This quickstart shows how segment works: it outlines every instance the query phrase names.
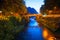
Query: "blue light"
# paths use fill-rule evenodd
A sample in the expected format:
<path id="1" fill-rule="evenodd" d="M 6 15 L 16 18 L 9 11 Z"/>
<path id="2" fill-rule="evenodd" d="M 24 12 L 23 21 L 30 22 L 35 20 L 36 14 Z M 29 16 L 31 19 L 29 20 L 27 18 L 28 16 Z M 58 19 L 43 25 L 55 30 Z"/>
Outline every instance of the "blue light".
<path id="1" fill-rule="evenodd" d="M 40 27 L 39 26 L 36 20 L 35 21 L 35 17 L 30 17 L 30 19 L 28 20 L 30 20 L 28 24 L 28 27 L 24 30 L 25 31 L 21 33 L 21 31 L 19 34 L 17 38 L 17 40 L 44 40 L 42 34 L 43 29 Z"/>
<path id="2" fill-rule="evenodd" d="M 35 21 L 36 17 L 35 16 L 31 16 L 33 17 L 30 17 L 29 21 L 28 26 L 32 27 L 33 26 L 38 26 L 38 24 L 36 20 Z"/>
<path id="3" fill-rule="evenodd" d="M 25 32 L 24 39 L 25 40 L 43 40 L 42 32 L 42 28 L 40 28 L 36 20 L 32 18 L 30 18 L 30 20 L 28 24 L 28 27 Z"/>

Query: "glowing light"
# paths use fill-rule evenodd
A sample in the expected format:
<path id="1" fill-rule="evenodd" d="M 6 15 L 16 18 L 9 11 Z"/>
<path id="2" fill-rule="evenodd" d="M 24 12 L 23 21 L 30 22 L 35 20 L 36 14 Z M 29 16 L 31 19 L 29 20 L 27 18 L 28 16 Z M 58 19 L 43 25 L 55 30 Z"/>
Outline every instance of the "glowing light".
<path id="1" fill-rule="evenodd" d="M 54 8 L 55 9 L 57 9 L 56 5 Z"/>
<path id="2" fill-rule="evenodd" d="M 18 16 L 20 14 L 17 13 L 14 15 Z"/>
<path id="3" fill-rule="evenodd" d="M 46 38 L 48 37 L 48 32 L 45 28 L 43 32 L 43 37 Z"/>
<path id="4" fill-rule="evenodd" d="M 13 14 L 13 12 L 9 12 L 12 14 Z"/>
<path id="5" fill-rule="evenodd" d="M 49 14 L 53 13 L 52 12 L 52 10 L 49 10 Z"/>
<path id="6" fill-rule="evenodd" d="M 0 11 L 1 14 L 3 12 L 1 11 Z"/>
<path id="7" fill-rule="evenodd" d="M 46 17 L 46 15 L 43 15 L 43 17 Z"/>
<path id="8" fill-rule="evenodd" d="M 55 40 L 57 39 L 53 37 L 49 37 L 51 38 L 48 38 L 48 40 Z"/>

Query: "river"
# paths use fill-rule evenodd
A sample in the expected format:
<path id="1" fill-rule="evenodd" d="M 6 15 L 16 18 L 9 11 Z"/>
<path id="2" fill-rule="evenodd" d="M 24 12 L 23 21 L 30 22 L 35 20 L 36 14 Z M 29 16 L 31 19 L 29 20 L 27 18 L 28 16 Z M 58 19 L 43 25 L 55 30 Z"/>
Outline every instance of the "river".
<path id="1" fill-rule="evenodd" d="M 31 17 L 30 17 L 29 21 L 28 26 L 25 30 L 24 32 L 20 33 L 18 38 L 16 39 L 19 40 L 44 40 L 42 34 L 43 30 L 38 24 L 38 22 L 37 22 L 35 17 L 33 16 Z"/>

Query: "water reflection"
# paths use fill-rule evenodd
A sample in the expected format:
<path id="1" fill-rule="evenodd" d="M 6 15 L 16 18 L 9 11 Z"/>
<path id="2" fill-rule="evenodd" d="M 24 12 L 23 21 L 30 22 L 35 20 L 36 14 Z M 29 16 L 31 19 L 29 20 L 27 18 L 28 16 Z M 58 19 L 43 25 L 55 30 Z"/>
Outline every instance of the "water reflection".
<path id="1" fill-rule="evenodd" d="M 26 29 L 22 34 L 18 35 L 21 36 L 21 37 L 18 38 L 22 38 L 18 40 L 45 40 L 43 39 L 42 32 L 43 31 L 42 28 L 39 27 L 39 25 L 38 25 L 37 21 L 35 20 L 35 17 L 30 17 L 30 19 L 29 19 L 28 27 Z M 22 36 L 23 35 L 23 36 Z"/>
<path id="2" fill-rule="evenodd" d="M 35 21 L 35 17 L 30 17 L 27 30 L 25 32 L 24 39 L 27 40 L 43 40 L 42 32 L 42 28 L 40 28 L 36 20 Z"/>

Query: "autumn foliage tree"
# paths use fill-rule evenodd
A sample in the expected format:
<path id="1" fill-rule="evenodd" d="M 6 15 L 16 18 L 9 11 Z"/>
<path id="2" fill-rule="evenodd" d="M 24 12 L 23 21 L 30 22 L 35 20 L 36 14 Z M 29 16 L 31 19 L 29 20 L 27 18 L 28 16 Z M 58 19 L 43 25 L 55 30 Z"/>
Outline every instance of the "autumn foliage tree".
<path id="1" fill-rule="evenodd" d="M 60 0 L 44 0 L 44 5 L 41 6 L 40 11 L 42 14 L 46 16 L 47 15 L 54 15 L 52 16 L 58 15 L 56 16 L 60 15 L 60 7 L 59 3 L 60 5 Z M 43 18 L 42 16 L 42 20 L 41 18 L 40 23 L 44 24 L 41 26 L 45 27 L 51 31 L 52 33 L 58 35 L 60 32 L 60 24 L 59 26 L 60 22 L 59 19 L 60 21 L 60 17 L 45 17 Z M 56 33 L 57 33 L 58 34 L 56 34 Z"/>
<path id="2" fill-rule="evenodd" d="M 27 13 L 27 11 L 26 7 L 24 3 L 24 0 L 0 0 L 0 11 L 3 11 L 3 13 L 7 13 L 5 14 L 10 13 L 12 13 L 10 12 L 17 13 L 15 12 L 22 14 Z"/>
<path id="3" fill-rule="evenodd" d="M 59 3 L 60 5 L 60 0 L 44 0 L 44 5 L 42 5 L 42 7 L 40 9 L 42 14 L 48 14 L 50 13 L 46 13 L 51 10 L 55 12 L 55 14 L 59 14 L 58 13 L 60 14 L 60 12 L 56 12 L 59 11 L 60 11 L 60 7 Z M 53 12 L 52 14 L 54 14 Z M 57 11 L 54 11 L 55 10 Z"/>
<path id="4" fill-rule="evenodd" d="M 0 16 L 0 40 L 15 40 L 15 37 L 17 35 L 17 33 L 19 33 L 20 31 L 23 30 L 24 26 L 25 25 L 24 22 L 22 22 L 22 17 L 21 16 L 22 16 L 22 14 L 25 15 L 27 12 L 26 6 L 25 7 L 24 0 L 0 0 L 0 11 L 2 11 L 2 14 L 4 14 L 4 15 Z M 9 15 L 9 16 L 6 16 L 7 14 L 14 14 L 14 15 Z M 15 14 L 18 13 L 18 14 Z M 20 14 L 20 15 L 19 15 Z"/>

